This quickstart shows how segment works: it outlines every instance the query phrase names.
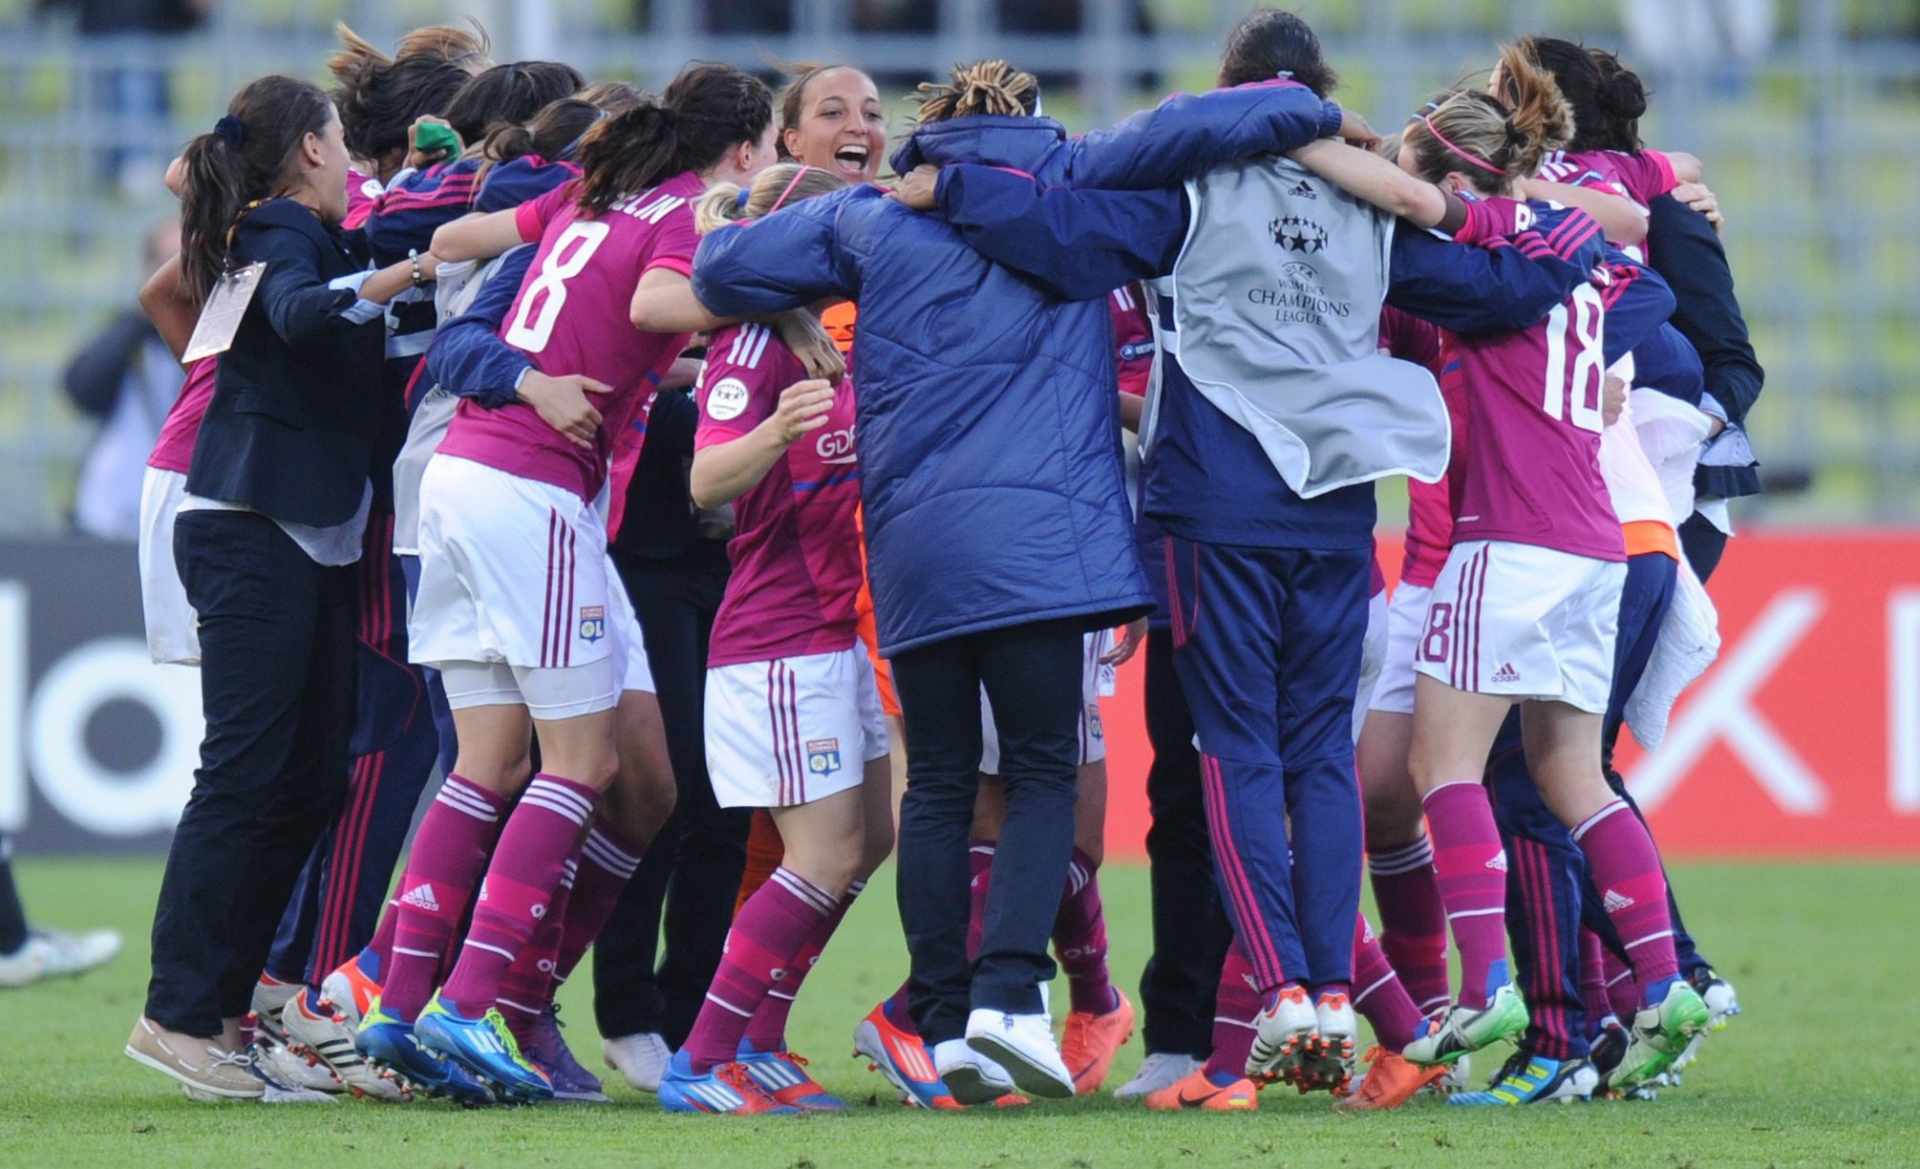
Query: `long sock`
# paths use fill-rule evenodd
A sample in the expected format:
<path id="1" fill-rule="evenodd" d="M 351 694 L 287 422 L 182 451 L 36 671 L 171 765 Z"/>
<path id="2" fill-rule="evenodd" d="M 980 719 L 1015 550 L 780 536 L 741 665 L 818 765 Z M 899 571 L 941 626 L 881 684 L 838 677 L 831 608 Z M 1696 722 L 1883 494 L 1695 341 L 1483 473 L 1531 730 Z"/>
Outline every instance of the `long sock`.
<path id="1" fill-rule="evenodd" d="M 1598 935 L 1583 928 L 1581 934 L 1581 956 L 1580 983 L 1582 1002 L 1585 1013 L 1589 1038 L 1596 1034 L 1602 1022 L 1614 1013 L 1608 996 L 1605 947 Z"/>
<path id="2" fill-rule="evenodd" d="M 403 877 L 390 958 L 382 964 L 382 1008 L 403 1021 L 412 1021 L 428 1001 L 440 979 L 443 959 L 466 912 L 470 898 L 501 830 L 501 818 L 509 801 L 456 775 L 448 777 L 421 821 Z"/>
<path id="3" fill-rule="evenodd" d="M 1665 876 L 1649 833 L 1623 800 L 1615 799 L 1574 829 L 1573 836 L 1587 857 L 1604 908 L 1622 938 L 1642 992 L 1642 1005 L 1654 1005 L 1663 999 L 1678 970 Z"/>
<path id="4" fill-rule="evenodd" d="M 1450 1000 L 1447 946 L 1448 936 L 1446 911 L 1442 902 L 1431 842 L 1424 832 L 1412 843 L 1368 853 L 1368 865 L 1380 921 L 1378 943 L 1387 960 L 1421 1010 L 1430 1013 L 1447 1005 Z"/>
<path id="5" fill-rule="evenodd" d="M 541 774 L 534 778 L 506 823 L 474 909 L 466 939 L 441 995 L 452 1011 L 466 1018 L 477 1018 L 496 1003 L 503 976 L 553 905 L 569 860 L 573 858 L 600 794 L 596 789 L 559 776 Z"/>
<path id="6" fill-rule="evenodd" d="M 400 913 L 400 901 L 397 895 L 390 898 L 377 923 L 375 934 L 359 955 L 358 966 L 363 976 L 377 983 L 382 980 L 383 972 L 389 968 L 391 961 L 391 953 Z"/>
<path id="7" fill-rule="evenodd" d="M 1477 781 L 1447 784 L 1430 792 L 1423 800 L 1434 845 L 1434 858 L 1441 898 L 1461 961 L 1460 1005 L 1477 1009 L 1487 1005 L 1489 972 L 1507 957 L 1504 921 L 1507 861 L 1485 789 Z"/>
<path id="8" fill-rule="evenodd" d="M 992 866 L 997 846 L 996 842 L 977 840 L 970 843 L 969 858 L 971 868 L 969 925 L 967 939 L 967 950 L 969 962 L 977 957 L 984 938 L 984 913 L 990 888 Z"/>
<path id="9" fill-rule="evenodd" d="M 551 1001 L 556 959 L 560 949 L 565 920 L 577 878 L 578 852 L 567 860 L 557 891 L 526 945 L 521 948 L 502 977 L 496 1001 L 510 1029 L 523 1048 L 529 1043 L 536 1023 Z"/>
<path id="10" fill-rule="evenodd" d="M 11 954 L 20 950 L 28 941 L 28 929 L 23 907 L 16 888 L 11 867 L 12 847 L 10 838 L 0 837 L 0 954 Z"/>
<path id="11" fill-rule="evenodd" d="M 912 1018 L 908 1003 L 908 981 L 903 981 L 893 994 L 881 1004 L 882 1013 L 894 1026 L 907 1033 L 918 1037 L 917 1027 Z"/>
<path id="12" fill-rule="evenodd" d="M 1052 932 L 1052 942 L 1062 970 L 1069 979 L 1071 1010 L 1099 1015 L 1116 1010 L 1120 1003 L 1109 978 L 1107 933 L 1097 876 L 1097 863 L 1081 849 L 1075 847 L 1070 864 L 1068 880 Z"/>
<path id="13" fill-rule="evenodd" d="M 776 869 L 780 867 L 784 857 L 784 843 L 770 814 L 764 809 L 756 809 L 752 815 L 749 835 L 746 848 L 746 862 L 735 904 L 736 916 L 749 898 L 763 886 Z"/>
<path id="14" fill-rule="evenodd" d="M 1399 1054 L 1411 1039 L 1423 1017 L 1363 914 L 1357 919 L 1354 947 L 1355 992 L 1352 997 L 1353 1006 L 1372 1026 L 1378 1043 L 1389 1052 Z"/>
<path id="15" fill-rule="evenodd" d="M 722 960 L 684 1047 L 697 1074 L 709 1071 L 714 1065 L 736 1060 L 741 1039 L 769 989 L 785 981 L 799 954 L 822 923 L 836 909 L 837 901 L 823 890 L 781 866 L 743 906 L 729 931 Z"/>
<path id="16" fill-rule="evenodd" d="M 802 985 L 833 935 L 844 919 L 854 900 L 865 887 L 865 881 L 855 881 L 832 912 L 820 921 L 814 932 L 796 955 L 788 970 L 787 977 L 770 989 L 760 1002 L 746 1028 L 745 1037 L 759 1051 L 785 1050 L 788 1017 Z"/>
<path id="17" fill-rule="evenodd" d="M 564 927 L 554 974 L 554 984 L 564 984 L 606 925 L 643 858 L 644 846 L 620 833 L 602 817 L 589 832 L 582 845 L 580 868 L 563 922 Z"/>
<path id="18" fill-rule="evenodd" d="M 1215 1015 L 1212 1028 L 1213 1049 L 1203 1069 L 1211 1076 L 1229 1075 L 1243 1079 L 1255 1034 L 1255 1018 L 1261 1009 L 1261 998 L 1251 967 L 1237 940 L 1229 948 L 1222 969 L 1217 991 Z"/>

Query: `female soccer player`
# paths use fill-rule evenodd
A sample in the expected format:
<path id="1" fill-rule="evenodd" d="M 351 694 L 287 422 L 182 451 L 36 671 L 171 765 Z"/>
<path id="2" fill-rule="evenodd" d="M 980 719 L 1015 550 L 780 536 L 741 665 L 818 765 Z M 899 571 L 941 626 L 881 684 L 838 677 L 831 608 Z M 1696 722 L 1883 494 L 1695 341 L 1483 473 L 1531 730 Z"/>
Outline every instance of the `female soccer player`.
<path id="1" fill-rule="evenodd" d="M 383 1003 L 361 1026 L 362 1042 L 411 1074 L 445 1077 L 420 1047 L 428 1045 L 521 1099 L 550 1096 L 551 1083 L 523 1057 L 497 1006 L 502 978 L 554 904 L 577 849 L 613 847 L 627 875 L 671 804 L 671 781 L 636 624 L 604 554 L 606 525 L 593 501 L 606 483 L 613 444 L 624 433 L 648 386 L 680 355 L 685 336 L 636 332 L 628 318 L 638 289 L 686 280 L 695 242 L 691 204 L 710 181 L 749 177 L 771 160 L 771 99 L 763 83 L 728 67 L 704 64 L 681 73 L 660 99 L 598 123 L 578 148 L 582 178 L 519 208 L 450 225 L 434 242 L 448 259 L 470 259 L 538 238 L 541 247 L 501 336 L 549 375 L 579 375 L 604 385 L 595 406 L 578 390 L 559 413 L 521 404 L 493 410 L 463 403 L 422 483 L 422 578 L 411 625 L 414 659 L 441 669 L 459 735 L 459 762 L 414 841 Z M 484 864 L 486 889 L 442 994 L 429 1003 L 435 971 Z M 486 862 L 494 825 L 526 781 L 530 730 L 538 729 L 544 770 L 527 786 Z M 595 809 L 616 773 L 627 778 L 591 832 Z"/>

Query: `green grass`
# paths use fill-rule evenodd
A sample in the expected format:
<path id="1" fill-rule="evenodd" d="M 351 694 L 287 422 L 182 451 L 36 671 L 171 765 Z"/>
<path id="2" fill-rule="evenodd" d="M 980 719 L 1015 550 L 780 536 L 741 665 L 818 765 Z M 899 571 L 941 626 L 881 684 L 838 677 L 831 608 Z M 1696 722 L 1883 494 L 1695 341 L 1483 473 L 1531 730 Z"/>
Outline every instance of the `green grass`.
<path id="1" fill-rule="evenodd" d="M 1333 1116 L 1325 1099 L 1266 1093 L 1257 1116 L 1154 1115 L 1107 1096 L 1024 1109 L 934 1116 L 901 1109 L 862 1066 L 845 1057 L 852 1022 L 901 978 L 904 959 L 885 870 L 812 976 L 796 1012 L 793 1040 L 826 1084 L 854 1103 L 849 1116 L 742 1122 L 661 1115 L 651 1099 L 613 1085 L 614 1106 L 462 1112 L 441 1102 L 396 1108 L 349 1102 L 308 1108 L 194 1104 L 119 1053 L 145 987 L 144 941 L 159 873 L 155 862 L 33 861 L 19 865 L 29 908 L 51 925 L 114 925 L 129 935 L 130 951 L 90 978 L 0 993 L 0 1163 L 22 1165 L 164 1163 L 243 1165 L 664 1164 L 750 1166 L 934 1165 L 1457 1164 L 1490 1165 L 1910 1164 L 1920 1157 L 1914 1107 L 1920 1096 L 1920 991 L 1913 977 L 1920 941 L 1902 919 L 1920 899 L 1920 865 L 1683 866 L 1676 875 L 1680 893 L 1725 973 L 1737 981 L 1747 1013 L 1708 1044 L 1703 1061 L 1657 1102 L 1490 1113 L 1420 1101 L 1393 1115 Z M 1131 984 L 1145 955 L 1145 870 L 1115 865 L 1103 874 L 1116 972 Z M 584 1057 L 598 1053 L 585 977 L 564 996 L 574 1046 Z M 1138 1039 L 1122 1052 L 1113 1083 L 1131 1074 L 1142 1051 Z"/>

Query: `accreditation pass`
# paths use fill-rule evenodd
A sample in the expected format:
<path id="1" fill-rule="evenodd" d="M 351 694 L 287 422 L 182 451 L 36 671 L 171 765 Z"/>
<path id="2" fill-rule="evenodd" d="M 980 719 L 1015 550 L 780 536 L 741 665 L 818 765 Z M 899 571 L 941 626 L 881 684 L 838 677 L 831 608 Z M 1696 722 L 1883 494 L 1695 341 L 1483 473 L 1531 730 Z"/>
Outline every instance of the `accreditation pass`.
<path id="1" fill-rule="evenodd" d="M 231 347 L 241 321 L 258 287 L 266 266 L 263 260 L 220 276 L 204 305 L 181 361 L 186 364 L 224 352 Z"/>

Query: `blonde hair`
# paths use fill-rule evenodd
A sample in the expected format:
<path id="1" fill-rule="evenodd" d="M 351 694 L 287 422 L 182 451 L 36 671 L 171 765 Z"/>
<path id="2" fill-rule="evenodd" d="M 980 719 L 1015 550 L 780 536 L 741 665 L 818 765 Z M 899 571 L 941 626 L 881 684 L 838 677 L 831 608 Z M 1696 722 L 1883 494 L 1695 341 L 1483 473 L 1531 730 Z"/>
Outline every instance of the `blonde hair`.
<path id="1" fill-rule="evenodd" d="M 1487 194 L 1504 194 L 1515 179 L 1534 176 L 1549 152 L 1567 145 L 1574 133 L 1572 108 L 1547 72 L 1539 67 L 1519 45 L 1503 46 L 1499 60 L 1505 101 L 1481 91 L 1457 88 L 1442 95 L 1426 112 L 1409 123 L 1403 135 L 1403 149 L 1413 150 L 1421 177 L 1438 184 L 1451 172 L 1468 174 L 1475 188 Z"/>
<path id="2" fill-rule="evenodd" d="M 798 163 L 778 163 L 760 172 L 745 189 L 733 183 L 722 181 L 709 188 L 695 207 L 696 231 L 705 234 L 729 222 L 761 218 L 779 207 L 841 189 L 850 184 L 837 173 Z"/>
<path id="3" fill-rule="evenodd" d="M 949 82 L 944 84 L 924 82 L 917 87 L 918 123 L 923 124 L 979 115 L 1031 115 L 1037 106 L 1039 84 L 1032 74 L 1015 69 L 1004 60 L 989 59 L 969 64 L 957 64 L 952 69 Z"/>

